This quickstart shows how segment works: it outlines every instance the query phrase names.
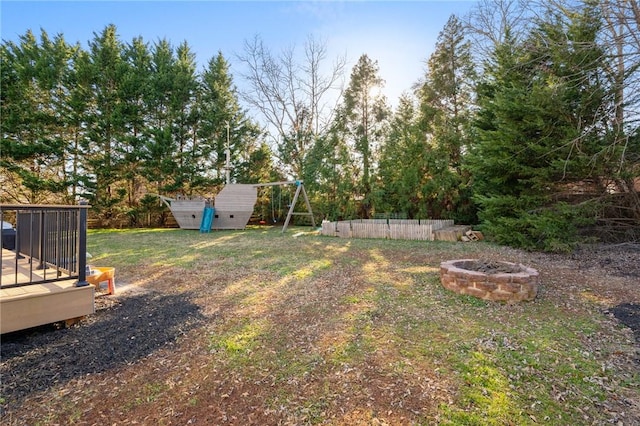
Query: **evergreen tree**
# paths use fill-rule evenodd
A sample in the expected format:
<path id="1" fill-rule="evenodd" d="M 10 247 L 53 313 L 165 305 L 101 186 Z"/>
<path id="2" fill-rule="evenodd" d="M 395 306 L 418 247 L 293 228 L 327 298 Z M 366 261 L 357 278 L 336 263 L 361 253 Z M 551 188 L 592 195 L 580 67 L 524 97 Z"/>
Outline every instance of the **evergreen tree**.
<path id="1" fill-rule="evenodd" d="M 174 87 L 175 54 L 174 50 L 168 41 L 164 39 L 154 44 L 151 50 L 151 76 L 147 104 L 149 111 L 148 131 L 150 135 L 144 148 L 145 157 L 144 168 L 144 174 L 152 185 L 152 191 L 159 194 L 171 194 L 180 193 L 182 188 L 178 172 L 178 166 L 175 155 L 178 151 L 178 146 L 173 137 L 173 128 L 171 104 Z"/>
<path id="2" fill-rule="evenodd" d="M 118 205 L 123 199 L 125 194 L 117 185 L 120 175 L 122 163 L 122 146 L 125 130 L 120 108 L 121 94 L 120 90 L 126 66 L 122 57 L 123 47 L 114 25 L 109 25 L 99 34 L 94 34 L 94 39 L 89 43 L 92 84 L 95 106 L 87 118 L 89 134 L 83 147 L 85 158 L 86 173 L 90 180 L 86 183 L 89 190 L 88 198 L 94 209 L 100 212 L 104 221 L 119 220 L 119 210 Z"/>
<path id="3" fill-rule="evenodd" d="M 355 177 L 359 172 L 353 160 L 352 151 L 347 145 L 339 130 L 335 129 L 325 136 L 317 138 L 307 158 L 307 165 L 303 177 L 308 195 L 312 201 L 314 213 L 322 216 L 331 220 L 355 219 L 358 213 L 354 195 L 356 191 L 356 182 Z"/>
<path id="4" fill-rule="evenodd" d="M 257 140 L 260 132 L 258 126 L 249 119 L 244 111 L 240 108 L 238 97 L 229 68 L 229 64 L 220 51 L 217 55 L 211 59 L 201 77 L 201 93 L 199 99 L 200 116 L 199 131 L 203 161 L 203 175 L 209 176 L 210 182 L 219 185 L 225 182 L 225 170 L 227 139 L 230 152 L 230 161 L 234 167 L 231 173 L 232 180 L 244 183 L 255 182 L 250 169 L 255 159 L 253 152 L 262 152 L 264 147 L 259 146 Z M 262 160 L 257 160 L 256 167 L 261 170 Z"/>
<path id="5" fill-rule="evenodd" d="M 182 42 L 176 50 L 176 60 L 173 75 L 172 90 L 170 104 L 171 108 L 170 117 L 172 124 L 172 137 L 176 142 L 177 150 L 175 154 L 177 165 L 176 188 L 180 188 L 183 193 L 190 195 L 201 190 L 197 186 L 198 180 L 195 176 L 199 159 L 196 129 L 198 112 L 196 102 L 198 83 L 195 71 L 196 67 L 195 56 L 186 42 Z"/>
<path id="6" fill-rule="evenodd" d="M 149 137 L 147 126 L 149 115 L 146 100 L 148 99 L 151 74 L 151 56 L 147 45 L 142 38 L 138 37 L 123 47 L 123 70 L 119 90 L 120 101 L 118 107 L 123 129 L 122 143 L 119 147 L 122 163 L 120 176 L 126 193 L 125 208 L 131 225 L 136 225 L 140 223 L 140 198 L 144 192 L 145 179 L 141 172 L 144 159 L 144 146 L 148 143 Z"/>
<path id="7" fill-rule="evenodd" d="M 473 152 L 471 167 L 473 172 L 475 197 L 481 208 L 479 215 L 486 230 L 502 243 L 533 249 L 541 248 L 554 251 L 569 249 L 575 240 L 576 226 L 580 220 L 580 211 L 558 202 L 558 195 L 568 183 L 580 181 L 601 172 L 590 163 L 594 153 L 601 149 L 602 135 L 601 128 L 595 119 L 599 108 L 606 107 L 607 100 L 599 77 L 602 57 L 595 42 L 599 17 L 586 7 L 566 22 L 556 16 L 543 22 L 524 44 L 506 43 L 496 48 L 495 61 L 488 74 L 489 78 L 479 89 L 480 111 L 477 122 L 479 142 Z"/>
<path id="8" fill-rule="evenodd" d="M 12 201 L 38 203 L 64 198 L 68 182 L 65 165 L 66 143 L 66 131 L 61 111 L 66 101 L 67 91 L 63 84 L 74 49 L 65 42 L 63 36 L 59 35 L 52 40 L 43 29 L 39 42 L 30 30 L 20 38 L 20 44 L 10 42 L 2 45 L 0 52 L 2 64 L 1 110 L 2 118 L 0 123 L 2 136 L 0 165 L 7 171 L 5 178 L 14 183 L 8 190 L 7 199 Z"/>
<path id="9" fill-rule="evenodd" d="M 92 88 L 92 70 L 88 52 L 76 45 L 70 67 L 64 78 L 64 84 L 68 91 L 67 103 L 61 108 L 68 136 L 67 147 L 67 158 L 65 162 L 69 168 L 67 175 L 70 185 L 69 196 L 72 201 L 80 197 L 87 198 L 87 171 L 85 167 L 85 157 L 83 147 L 89 146 L 89 131 L 87 127 L 88 118 L 95 107 L 95 101 Z"/>
<path id="10" fill-rule="evenodd" d="M 429 173 L 427 162 L 428 147 L 419 123 L 419 116 L 414 100 L 407 95 L 403 95 L 399 100 L 399 104 L 390 122 L 390 130 L 382 149 L 377 177 L 378 183 L 376 193 L 376 208 L 377 212 L 393 213 L 412 218 L 428 217 L 426 209 L 427 203 L 424 197 L 423 188 L 432 177 Z"/>
<path id="11" fill-rule="evenodd" d="M 471 130 L 476 76 L 471 56 L 470 43 L 465 40 L 464 27 L 454 14 L 440 33 L 435 49 L 428 62 L 428 72 L 418 94 L 421 105 L 421 125 L 428 138 L 427 145 L 431 180 L 424 186 L 428 215 L 433 218 L 454 218 L 468 223 L 474 221 L 474 213 L 470 205 L 469 176 L 463 172 L 463 154 L 467 152 L 472 139 Z"/>
<path id="12" fill-rule="evenodd" d="M 377 161 L 378 150 L 384 138 L 389 111 L 385 98 L 380 92 L 384 82 L 379 75 L 379 69 L 377 63 L 364 54 L 359 59 L 352 71 L 349 84 L 343 96 L 343 101 L 336 118 L 336 127 L 340 136 L 345 140 L 351 151 L 356 172 L 354 176 L 356 187 L 355 196 L 361 200 L 359 214 L 367 219 L 373 211 L 372 183 Z"/>
<path id="13" fill-rule="evenodd" d="M 229 73 L 229 65 L 220 51 L 217 56 L 211 58 L 201 77 L 201 88 L 199 100 L 199 105 L 201 117 L 199 125 L 199 132 L 202 143 L 202 151 L 205 162 L 205 166 L 208 170 L 212 183 L 223 184 L 225 180 L 225 150 L 227 146 L 227 124 L 229 143 L 238 139 L 231 136 L 232 132 L 231 126 L 235 127 L 237 123 L 234 116 L 239 109 L 233 90 L 231 75 Z"/>

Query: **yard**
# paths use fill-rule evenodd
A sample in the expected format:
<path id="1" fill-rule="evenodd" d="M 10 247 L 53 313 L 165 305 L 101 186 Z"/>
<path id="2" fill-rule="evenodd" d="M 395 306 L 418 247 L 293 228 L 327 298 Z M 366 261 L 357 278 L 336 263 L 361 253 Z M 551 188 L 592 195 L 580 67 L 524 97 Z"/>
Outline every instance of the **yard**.
<path id="1" fill-rule="evenodd" d="M 412 425 L 640 424 L 640 333 L 620 323 L 616 316 L 632 323 L 638 312 L 630 310 L 640 303 L 640 249 L 637 245 L 585 248 L 571 255 L 528 253 L 481 242 L 465 243 L 343 239 L 317 236 L 307 228 L 293 228 L 283 235 L 278 227 L 204 233 L 181 230 L 90 231 L 88 239 L 92 265 L 116 267 L 116 296 L 98 296 L 95 315 L 66 330 L 48 327 L 2 336 L 2 425 L 96 425 L 133 424 L 164 425 L 258 424 Z M 515 305 L 487 302 L 449 292 L 439 284 L 439 262 L 459 258 L 476 258 L 521 263 L 539 270 L 541 285 L 536 300 Z"/>

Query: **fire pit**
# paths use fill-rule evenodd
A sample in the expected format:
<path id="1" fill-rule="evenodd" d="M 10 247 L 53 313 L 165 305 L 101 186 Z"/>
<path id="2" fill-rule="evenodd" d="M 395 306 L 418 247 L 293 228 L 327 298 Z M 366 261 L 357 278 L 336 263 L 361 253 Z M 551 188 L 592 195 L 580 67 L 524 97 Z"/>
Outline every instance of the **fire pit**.
<path id="1" fill-rule="evenodd" d="M 538 272 L 534 269 L 518 264 L 507 262 L 484 261 L 475 259 L 462 259 L 442 262 L 440 266 L 441 283 L 446 288 L 460 294 L 471 295 L 482 299 L 495 301 L 516 302 L 532 300 L 536 297 L 538 288 Z"/>

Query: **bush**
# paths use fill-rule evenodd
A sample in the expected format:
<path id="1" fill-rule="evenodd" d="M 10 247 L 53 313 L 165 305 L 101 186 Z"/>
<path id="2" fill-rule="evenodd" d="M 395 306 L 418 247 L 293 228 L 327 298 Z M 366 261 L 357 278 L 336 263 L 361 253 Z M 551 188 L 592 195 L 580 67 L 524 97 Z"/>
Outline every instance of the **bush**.
<path id="1" fill-rule="evenodd" d="M 558 203 L 552 207 L 533 210 L 509 217 L 500 217 L 484 220 L 482 228 L 488 237 L 499 243 L 532 251 L 539 250 L 558 253 L 571 251 L 583 240 L 578 233 L 580 227 L 595 222 L 589 214 L 589 208 L 573 206 L 566 203 Z"/>

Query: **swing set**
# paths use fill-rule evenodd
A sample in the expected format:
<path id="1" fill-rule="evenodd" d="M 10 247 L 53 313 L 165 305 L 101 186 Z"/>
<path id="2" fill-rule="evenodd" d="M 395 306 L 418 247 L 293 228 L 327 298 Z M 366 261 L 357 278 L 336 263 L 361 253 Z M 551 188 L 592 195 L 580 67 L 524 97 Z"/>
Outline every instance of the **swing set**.
<path id="1" fill-rule="evenodd" d="M 200 199 L 191 200 L 173 199 L 158 195 L 163 202 L 169 207 L 180 227 L 184 229 L 200 229 L 200 232 L 208 232 L 212 229 L 244 229 L 249 221 L 253 212 L 257 198 L 257 188 L 279 186 L 295 184 L 296 188 L 295 194 L 289 208 L 282 232 L 285 232 L 293 215 L 310 216 L 313 228 L 316 226 L 308 196 L 301 180 L 273 182 L 258 184 L 231 184 L 230 172 L 232 168 L 230 160 L 229 137 L 229 125 L 227 121 L 227 136 L 226 161 L 224 169 L 226 177 L 226 185 L 215 198 L 214 207 L 208 200 Z M 303 196 L 307 212 L 295 212 L 295 207 L 301 193 Z M 275 222 L 274 206 L 272 204 L 272 215 Z"/>
<path id="2" fill-rule="evenodd" d="M 309 216 L 311 219 L 312 226 L 315 227 L 315 222 L 309 200 L 302 181 L 298 180 L 293 181 L 287 181 L 273 182 L 251 185 L 256 188 L 281 186 L 296 184 L 296 190 L 289 206 L 288 212 L 283 227 L 282 232 L 285 232 L 291 220 L 292 216 Z M 296 212 L 295 207 L 298 201 L 300 194 L 302 194 L 306 209 L 306 212 Z M 274 223 L 277 222 L 275 204 L 275 198 L 273 195 L 274 192 L 272 188 L 271 207 L 272 219 Z M 279 211 L 281 211 L 282 205 L 282 191 L 279 192 Z"/>

